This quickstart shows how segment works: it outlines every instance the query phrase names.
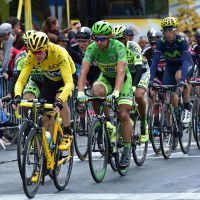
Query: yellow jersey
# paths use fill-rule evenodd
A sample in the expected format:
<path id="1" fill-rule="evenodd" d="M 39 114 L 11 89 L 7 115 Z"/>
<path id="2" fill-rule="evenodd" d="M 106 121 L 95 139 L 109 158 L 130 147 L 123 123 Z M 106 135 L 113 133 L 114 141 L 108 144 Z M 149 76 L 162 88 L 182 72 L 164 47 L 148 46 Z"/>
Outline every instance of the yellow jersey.
<path id="1" fill-rule="evenodd" d="M 41 62 L 38 62 L 34 54 L 33 54 L 29 51 L 24 61 L 24 65 L 23 66 L 19 77 L 16 83 L 15 88 L 15 96 L 20 95 L 21 97 L 22 92 L 27 81 L 30 75 L 33 68 L 37 69 L 37 68 L 42 70 L 47 78 L 53 81 L 58 81 L 63 80 L 64 84 L 64 86 L 62 92 L 58 98 L 62 100 L 63 102 L 67 100 L 68 97 L 71 93 L 73 89 L 73 80 L 72 75 L 76 70 L 75 65 L 72 59 L 66 50 L 62 47 L 53 43 L 49 42 L 48 47 L 47 55 L 45 59 Z"/>

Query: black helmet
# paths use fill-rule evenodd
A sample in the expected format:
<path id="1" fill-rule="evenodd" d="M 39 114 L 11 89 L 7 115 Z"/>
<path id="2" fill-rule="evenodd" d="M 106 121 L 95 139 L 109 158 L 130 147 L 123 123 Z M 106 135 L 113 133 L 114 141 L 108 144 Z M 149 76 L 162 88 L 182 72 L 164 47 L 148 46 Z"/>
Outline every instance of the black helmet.
<path id="1" fill-rule="evenodd" d="M 195 36 L 195 38 L 199 43 L 200 41 L 200 29 L 197 29 Z"/>
<path id="2" fill-rule="evenodd" d="M 81 27 L 78 31 L 77 36 L 80 40 L 81 38 L 84 39 L 91 39 L 92 32 L 90 28 L 88 27 Z"/>
<path id="3" fill-rule="evenodd" d="M 162 37 L 163 37 L 163 35 L 162 31 L 161 31 L 158 29 L 153 28 L 149 30 L 147 34 L 148 39 L 149 43 L 154 42 L 155 42 Z"/>

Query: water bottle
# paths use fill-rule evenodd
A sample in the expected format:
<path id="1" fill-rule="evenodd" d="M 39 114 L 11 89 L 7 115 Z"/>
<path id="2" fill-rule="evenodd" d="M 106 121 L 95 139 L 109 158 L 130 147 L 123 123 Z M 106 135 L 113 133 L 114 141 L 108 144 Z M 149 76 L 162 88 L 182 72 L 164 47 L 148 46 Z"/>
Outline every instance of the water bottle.
<path id="1" fill-rule="evenodd" d="M 53 148 L 53 146 L 51 134 L 49 131 L 46 131 L 46 136 L 49 146 L 50 150 L 54 149 Z"/>
<path id="2" fill-rule="evenodd" d="M 81 68 L 81 65 L 80 65 L 76 63 L 75 65 L 76 67 L 76 76 L 79 77 Z"/>

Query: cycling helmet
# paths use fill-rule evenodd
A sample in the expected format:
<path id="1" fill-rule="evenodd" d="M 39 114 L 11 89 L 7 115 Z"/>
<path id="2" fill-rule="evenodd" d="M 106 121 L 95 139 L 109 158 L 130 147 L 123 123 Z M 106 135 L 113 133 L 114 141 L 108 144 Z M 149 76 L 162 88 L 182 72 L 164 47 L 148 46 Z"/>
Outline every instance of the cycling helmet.
<path id="1" fill-rule="evenodd" d="M 28 37 L 32 34 L 36 32 L 35 30 L 28 30 L 30 31 L 26 31 L 23 35 L 23 40 L 25 45 L 27 45 L 28 39 Z"/>
<path id="2" fill-rule="evenodd" d="M 99 21 L 95 23 L 92 27 L 92 34 L 95 35 L 102 35 L 100 34 L 105 35 L 110 35 L 112 31 L 112 27 L 111 26 L 108 22 L 104 21 Z"/>
<path id="3" fill-rule="evenodd" d="M 199 43 L 200 41 L 200 29 L 197 29 L 196 33 L 195 34 L 195 38 Z"/>
<path id="4" fill-rule="evenodd" d="M 121 38 L 126 36 L 127 28 L 125 26 L 121 25 L 117 25 L 112 28 L 112 32 L 113 38 L 118 39 L 116 38 Z"/>
<path id="5" fill-rule="evenodd" d="M 48 36 L 43 32 L 36 32 L 32 34 L 31 34 L 29 38 L 28 36 L 28 40 L 27 45 L 30 50 L 35 51 L 39 51 L 47 48 L 47 47 L 49 40 Z"/>
<path id="6" fill-rule="evenodd" d="M 127 49 L 128 48 L 132 51 L 137 53 L 141 53 L 142 51 L 142 50 L 138 43 L 137 43 L 133 41 L 128 41 L 127 45 Z"/>
<path id="7" fill-rule="evenodd" d="M 163 37 L 163 35 L 162 31 L 159 30 L 154 28 L 155 29 L 150 29 L 150 30 L 147 35 L 149 43 L 154 42 L 155 42 L 159 39 Z"/>
<path id="8" fill-rule="evenodd" d="M 90 39 L 91 37 L 92 32 L 90 28 L 88 27 L 82 27 L 78 30 L 77 37 L 79 38 L 86 39 Z"/>
<path id="9" fill-rule="evenodd" d="M 164 18 L 161 22 L 161 27 L 163 28 L 168 27 L 172 27 L 177 28 L 178 24 L 178 22 L 177 18 L 173 17 L 168 17 Z"/>

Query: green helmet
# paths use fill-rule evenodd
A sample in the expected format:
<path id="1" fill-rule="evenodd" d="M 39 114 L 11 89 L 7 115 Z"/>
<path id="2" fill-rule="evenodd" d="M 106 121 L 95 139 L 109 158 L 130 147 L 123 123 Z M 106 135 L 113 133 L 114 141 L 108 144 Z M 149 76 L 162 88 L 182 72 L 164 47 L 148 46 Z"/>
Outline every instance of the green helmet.
<path id="1" fill-rule="evenodd" d="M 92 27 L 92 34 L 95 35 L 102 35 L 100 34 L 105 35 L 110 35 L 112 31 L 112 27 L 111 26 L 108 22 L 104 21 L 99 21 L 95 23 Z"/>
<path id="2" fill-rule="evenodd" d="M 30 31 L 26 31 L 23 35 L 23 40 L 25 45 L 27 45 L 28 39 L 28 37 L 32 34 L 36 32 L 35 30 L 28 30 Z"/>
<path id="3" fill-rule="evenodd" d="M 112 32 L 113 38 L 118 39 L 116 38 L 121 38 L 126 36 L 127 28 L 125 26 L 121 25 L 117 25 L 112 28 Z"/>

